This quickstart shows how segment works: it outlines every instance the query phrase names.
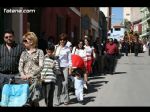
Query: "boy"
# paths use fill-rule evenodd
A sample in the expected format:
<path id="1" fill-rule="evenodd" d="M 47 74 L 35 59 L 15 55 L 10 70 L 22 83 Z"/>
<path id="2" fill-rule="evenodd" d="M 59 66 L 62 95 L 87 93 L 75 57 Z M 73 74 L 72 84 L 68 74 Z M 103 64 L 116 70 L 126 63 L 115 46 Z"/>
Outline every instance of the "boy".
<path id="1" fill-rule="evenodd" d="M 52 107 L 53 105 L 53 99 L 55 87 L 56 79 L 56 73 L 55 75 L 53 70 L 54 68 L 59 70 L 59 64 L 57 60 L 55 58 L 53 54 L 55 47 L 52 45 L 50 45 L 46 50 L 46 54 L 44 60 L 44 67 L 41 73 L 41 78 L 43 81 L 42 85 L 43 87 L 43 91 L 45 98 L 45 102 L 48 107 Z"/>

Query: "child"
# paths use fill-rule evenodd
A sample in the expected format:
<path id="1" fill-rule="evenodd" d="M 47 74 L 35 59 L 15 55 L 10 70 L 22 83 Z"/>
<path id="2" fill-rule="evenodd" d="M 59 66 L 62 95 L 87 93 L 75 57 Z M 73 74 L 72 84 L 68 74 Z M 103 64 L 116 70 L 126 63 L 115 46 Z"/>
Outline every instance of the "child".
<path id="1" fill-rule="evenodd" d="M 81 69 L 79 68 L 78 68 L 74 70 L 75 77 L 74 80 L 75 94 L 79 103 L 82 103 L 80 104 L 84 105 L 83 98 L 83 94 L 84 82 L 82 76 L 83 78 L 82 74 L 83 74 Z"/>
<path id="2" fill-rule="evenodd" d="M 56 79 L 56 74 L 54 74 L 53 70 L 55 66 L 55 69 L 59 69 L 59 64 L 55 58 L 53 54 L 55 47 L 52 45 L 51 45 L 46 49 L 46 53 L 48 54 L 45 55 L 44 62 L 44 67 L 41 73 L 41 77 L 43 81 L 42 85 L 43 87 L 43 91 L 45 99 L 45 102 L 48 107 L 53 106 L 53 99 L 55 87 Z"/>

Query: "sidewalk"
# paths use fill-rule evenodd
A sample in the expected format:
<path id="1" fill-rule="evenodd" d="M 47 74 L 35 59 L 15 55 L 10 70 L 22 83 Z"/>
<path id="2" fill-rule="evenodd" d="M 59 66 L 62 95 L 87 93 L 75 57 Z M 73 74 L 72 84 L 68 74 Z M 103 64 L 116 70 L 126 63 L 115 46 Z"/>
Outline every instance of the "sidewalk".
<path id="1" fill-rule="evenodd" d="M 85 105 L 82 105 L 78 103 L 76 98 L 75 95 L 74 96 L 71 92 L 70 95 L 70 104 L 66 106 L 67 105 L 62 104 L 58 107 L 74 107 L 83 106 L 81 107 L 86 106 L 93 106 L 95 105 L 95 101 L 99 94 L 99 92 L 102 86 L 103 86 L 108 83 L 108 82 L 107 78 L 109 77 L 108 75 L 106 79 L 106 76 L 95 76 L 93 77 L 89 77 L 89 89 L 88 93 L 84 95 L 84 101 Z M 45 107 L 45 103 L 44 100 L 41 100 L 40 103 L 40 107 Z"/>

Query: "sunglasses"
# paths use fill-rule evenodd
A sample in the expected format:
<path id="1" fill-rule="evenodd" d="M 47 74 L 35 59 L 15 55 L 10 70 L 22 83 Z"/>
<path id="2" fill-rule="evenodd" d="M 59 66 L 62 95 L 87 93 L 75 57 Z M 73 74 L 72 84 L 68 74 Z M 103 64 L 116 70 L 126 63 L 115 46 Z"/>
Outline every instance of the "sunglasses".
<path id="1" fill-rule="evenodd" d="M 9 37 L 12 38 L 12 36 L 5 36 L 4 38 L 8 39 Z"/>
<path id="2" fill-rule="evenodd" d="M 60 39 L 61 42 L 62 40 L 65 41 L 67 40 L 64 39 Z"/>
<path id="3" fill-rule="evenodd" d="M 27 40 L 23 40 L 23 42 L 27 43 L 28 41 Z"/>

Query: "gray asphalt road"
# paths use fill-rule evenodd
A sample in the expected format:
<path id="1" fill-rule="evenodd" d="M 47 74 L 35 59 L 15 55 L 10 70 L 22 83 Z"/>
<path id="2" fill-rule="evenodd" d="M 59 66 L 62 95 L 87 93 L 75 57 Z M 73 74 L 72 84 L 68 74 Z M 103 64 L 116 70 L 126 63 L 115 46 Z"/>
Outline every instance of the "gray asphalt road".
<path id="1" fill-rule="evenodd" d="M 129 56 L 124 56 L 119 59 L 116 68 L 114 76 L 109 74 L 105 76 L 97 76 L 88 78 L 90 79 L 89 93 L 84 96 L 85 104 L 86 105 L 82 105 L 78 103 L 77 103 L 76 99 L 74 95 L 70 95 L 71 103 L 66 107 L 75 106 L 93 106 L 91 107 L 98 106 L 150 106 L 150 58 L 147 53 L 140 53 L 138 57 L 135 57 L 134 54 L 129 54 Z M 40 103 L 41 106 L 45 106 L 42 100 Z M 62 103 L 61 107 L 64 106 Z"/>

